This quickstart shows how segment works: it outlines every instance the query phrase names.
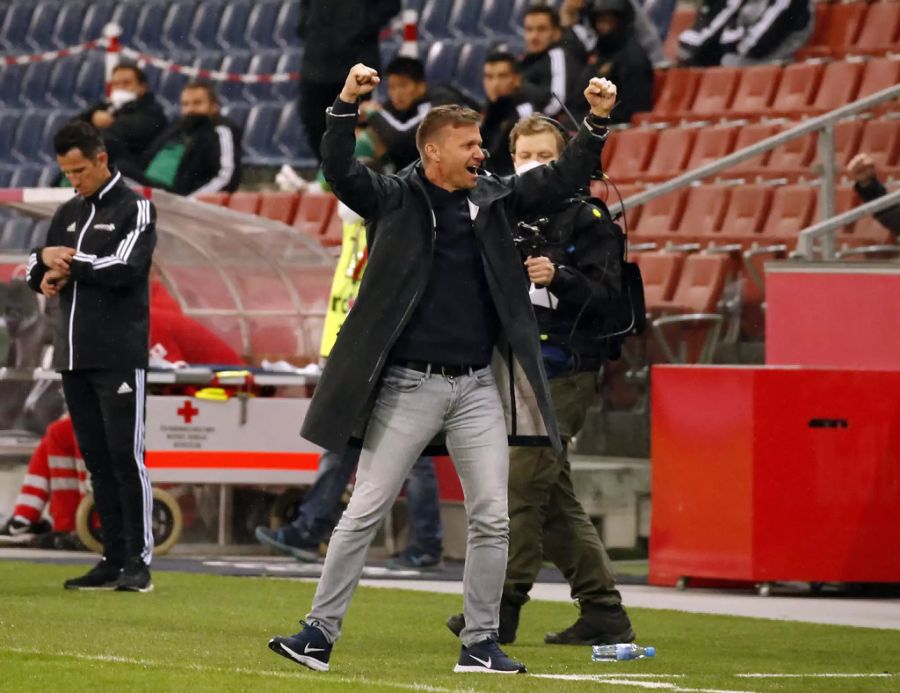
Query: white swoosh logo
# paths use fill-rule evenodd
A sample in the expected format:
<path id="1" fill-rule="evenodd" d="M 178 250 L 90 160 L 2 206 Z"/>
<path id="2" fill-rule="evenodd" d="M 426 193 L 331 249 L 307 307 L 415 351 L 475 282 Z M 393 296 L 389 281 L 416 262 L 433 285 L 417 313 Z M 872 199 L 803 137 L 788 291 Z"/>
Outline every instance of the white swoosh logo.
<path id="1" fill-rule="evenodd" d="M 478 662 L 487 668 L 491 668 L 491 657 L 487 658 L 487 660 L 483 660 L 475 656 L 470 654 L 469 656 L 474 660 Z"/>
<path id="2" fill-rule="evenodd" d="M 324 648 L 317 648 L 311 647 L 309 643 L 305 646 L 304 651 L 305 655 L 306 654 L 314 652 L 321 652 L 325 651 Z"/>

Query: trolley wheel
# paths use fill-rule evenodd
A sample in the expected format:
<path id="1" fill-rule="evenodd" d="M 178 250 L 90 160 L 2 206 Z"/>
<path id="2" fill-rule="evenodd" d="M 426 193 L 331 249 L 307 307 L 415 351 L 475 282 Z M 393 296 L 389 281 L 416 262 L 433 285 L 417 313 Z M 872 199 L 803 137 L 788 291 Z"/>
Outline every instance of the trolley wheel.
<path id="1" fill-rule="evenodd" d="M 686 590 L 688 586 L 688 577 L 682 576 L 677 579 L 675 586 L 677 590 L 682 591 Z"/>
<path id="2" fill-rule="evenodd" d="M 151 514 L 154 543 L 154 554 L 161 555 L 167 553 L 180 537 L 183 527 L 183 519 L 181 509 L 173 496 L 163 489 L 153 488 L 153 505 Z M 99 516 L 95 509 L 93 494 L 86 494 L 81 500 L 76 513 L 76 530 L 79 538 L 88 549 L 97 553 L 103 553 L 102 537 Z"/>
<path id="3" fill-rule="evenodd" d="M 272 505 L 269 515 L 269 527 L 274 530 L 289 524 L 296 518 L 298 509 L 302 501 L 304 495 L 303 491 L 296 489 L 288 489 L 282 493 L 277 497 Z"/>
<path id="4" fill-rule="evenodd" d="M 757 585 L 757 591 L 758 595 L 763 597 L 767 597 L 771 596 L 772 587 L 772 583 L 768 582 L 762 582 Z"/>

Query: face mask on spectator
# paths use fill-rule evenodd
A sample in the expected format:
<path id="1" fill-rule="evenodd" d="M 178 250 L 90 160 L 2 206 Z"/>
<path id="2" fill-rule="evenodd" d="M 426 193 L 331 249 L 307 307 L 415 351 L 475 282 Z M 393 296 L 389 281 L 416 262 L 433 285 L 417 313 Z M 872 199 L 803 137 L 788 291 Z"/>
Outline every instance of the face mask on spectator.
<path id="1" fill-rule="evenodd" d="M 110 94 L 109 98 L 114 110 L 120 110 L 125 105 L 137 99 L 137 94 L 128 90 L 120 89 L 115 89 Z"/>
<path id="2" fill-rule="evenodd" d="M 520 165 L 515 168 L 515 173 L 518 175 L 522 175 L 527 172 L 536 168 L 543 165 L 545 165 L 539 161 L 534 160 L 526 162 Z"/>
<path id="3" fill-rule="evenodd" d="M 182 116 L 182 130 L 187 133 L 193 133 L 206 123 L 210 122 L 210 117 L 206 115 L 201 115 L 194 114 Z"/>

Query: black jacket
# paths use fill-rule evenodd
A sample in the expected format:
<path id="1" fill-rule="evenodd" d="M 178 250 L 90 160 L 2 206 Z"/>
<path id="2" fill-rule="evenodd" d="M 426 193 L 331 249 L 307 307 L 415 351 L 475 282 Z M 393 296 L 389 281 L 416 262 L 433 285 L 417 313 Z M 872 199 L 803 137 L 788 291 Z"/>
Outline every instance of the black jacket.
<path id="1" fill-rule="evenodd" d="M 112 163 L 119 166 L 127 161 L 135 162 L 141 160 L 150 145 L 165 129 L 168 122 L 162 107 L 153 94 L 147 93 L 132 102 L 125 104 L 114 116 L 114 123 L 100 132 L 110 153 Z M 107 102 L 99 102 L 77 117 L 90 123 L 94 113 L 99 110 L 107 110 L 111 105 Z"/>
<path id="2" fill-rule="evenodd" d="M 611 50 L 603 48 L 599 45 L 588 57 L 588 63 L 576 83 L 585 85 L 592 77 L 605 77 L 617 85 L 619 100 L 609 117 L 612 123 L 629 123 L 636 112 L 652 111 L 654 72 L 650 60 L 633 33 L 629 33 L 622 43 Z M 570 108 L 576 117 L 584 116 L 586 104 L 582 95 L 570 94 Z"/>
<path id="3" fill-rule="evenodd" d="M 547 222 L 535 226 L 543 229 L 544 243 L 538 253 L 552 260 L 556 268 L 553 279 L 548 287 L 536 287 L 532 299 L 543 341 L 555 344 L 575 354 L 575 369 L 580 370 L 597 370 L 607 356 L 606 342 L 598 336 L 606 333 L 603 326 L 604 318 L 610 311 L 611 304 L 621 298 L 623 244 L 624 238 L 618 228 L 611 222 L 608 210 L 593 200 L 576 198 L 566 202 L 562 210 L 546 217 Z"/>
<path id="4" fill-rule="evenodd" d="M 521 92 L 518 94 L 499 98 L 495 101 L 486 103 L 483 113 L 483 119 L 481 127 L 484 148 L 487 150 L 489 157 L 484 165 L 486 169 L 497 175 L 504 176 L 512 174 L 514 169 L 510 148 L 510 134 L 513 128 L 519 120 L 533 114 L 535 109 L 531 100 Z"/>
<path id="5" fill-rule="evenodd" d="M 238 188 L 241 176 L 241 132 L 238 126 L 222 115 L 202 119 L 200 127 L 185 131 L 185 118 L 180 118 L 173 122 L 168 129 L 153 142 L 137 167 L 126 166 L 121 168 L 125 175 L 148 186 L 162 188 L 179 195 L 187 195 L 225 191 L 232 192 Z M 166 186 L 147 178 L 144 171 L 157 154 L 168 144 L 180 141 L 186 146 L 172 186 Z"/>
<path id="6" fill-rule="evenodd" d="M 377 175 L 354 159 L 356 116 L 333 116 L 329 110 L 328 127 L 322 144 L 323 166 L 326 179 L 340 200 L 367 220 L 369 260 L 357 300 L 344 323 L 304 419 L 301 435 L 326 449 L 342 450 L 367 421 L 370 398 L 377 390 L 388 353 L 411 316 L 428 281 L 434 242 L 433 214 L 417 172 L 418 162 L 393 176 Z M 558 450 L 561 446 L 539 348 L 538 331 L 519 257 L 512 238 L 511 219 L 532 217 L 572 195 L 587 180 L 606 138 L 592 133 L 585 124 L 556 163 L 511 179 L 483 175 L 469 194 L 474 232 L 480 244 L 488 282 L 506 342 L 531 389 L 547 434 Z M 509 352 L 502 343 L 499 352 L 508 359 Z"/>
<path id="7" fill-rule="evenodd" d="M 543 52 L 526 54 L 520 62 L 523 80 L 526 84 L 531 86 L 538 95 L 535 100 L 536 107 L 548 116 L 557 117 L 563 109 L 562 104 L 553 95 L 558 96 L 562 103 L 566 103 L 572 90 L 572 84 L 581 84 L 576 81 L 583 64 L 565 48 L 558 43 Z"/>
<path id="8" fill-rule="evenodd" d="M 900 205 L 896 205 L 883 210 L 874 215 L 877 221 L 897 237 L 900 238 Z M 855 190 L 865 202 L 869 202 L 878 198 L 886 194 L 886 188 L 879 180 L 874 180 L 864 187 L 858 183 L 854 185 Z"/>
<path id="9" fill-rule="evenodd" d="M 298 32 L 303 42 L 303 58 L 301 68 L 301 79 L 307 82 L 332 84 L 343 83 L 351 67 L 359 62 L 380 71 L 379 32 L 401 9 L 401 0 L 300 0 L 301 18 Z"/>
<path id="10" fill-rule="evenodd" d="M 367 118 L 369 128 L 375 133 L 385 147 L 385 153 L 390 162 L 399 170 L 416 161 L 419 157 L 415 140 L 417 127 L 433 105 L 427 98 L 423 98 L 404 111 L 397 110 L 390 103 L 386 104 L 382 110 L 371 113 Z"/>
<path id="11" fill-rule="evenodd" d="M 42 248 L 49 246 L 68 246 L 78 250 L 72 261 L 70 280 L 60 292 L 60 318 L 56 323 L 54 335 L 54 367 L 59 370 L 147 368 L 148 361 L 149 321 L 149 270 L 156 241 L 155 227 L 156 213 L 153 204 L 136 193 L 124 183 L 120 173 L 114 172 L 112 179 L 90 198 L 77 196 L 59 207 L 51 221 L 45 245 L 32 250 L 27 263 L 27 283 L 37 292 L 47 269 L 40 258 Z"/>

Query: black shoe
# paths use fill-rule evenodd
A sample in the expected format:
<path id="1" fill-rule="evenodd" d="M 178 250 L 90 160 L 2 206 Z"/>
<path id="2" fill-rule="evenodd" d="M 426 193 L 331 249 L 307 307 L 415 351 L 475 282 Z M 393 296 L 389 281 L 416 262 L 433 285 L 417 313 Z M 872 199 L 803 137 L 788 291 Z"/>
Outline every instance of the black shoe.
<path id="1" fill-rule="evenodd" d="M 111 590 L 116 589 L 118 580 L 122 571 L 121 566 L 110 563 L 103 559 L 94 566 L 89 572 L 82 576 L 64 581 L 64 589 L 75 590 Z"/>
<path id="2" fill-rule="evenodd" d="M 134 558 L 127 561 L 116 584 L 116 591 L 139 592 L 145 593 L 153 591 L 153 586 L 149 567 L 139 558 Z"/>
<path id="3" fill-rule="evenodd" d="M 267 527 L 260 526 L 255 529 L 255 537 L 259 542 L 291 556 L 302 562 L 318 562 L 321 557 L 318 542 L 302 542 L 289 534 L 286 527 L 273 530 Z"/>
<path id="4" fill-rule="evenodd" d="M 548 644 L 579 645 L 593 645 L 612 644 L 634 642 L 635 636 L 629 617 L 621 605 L 597 605 L 583 604 L 581 611 L 581 615 L 573 625 L 563 631 L 545 634 L 544 642 Z"/>
<path id="5" fill-rule="evenodd" d="M 315 625 L 301 620 L 300 624 L 304 626 L 303 630 L 290 637 L 276 636 L 269 641 L 268 646 L 272 651 L 290 660 L 316 671 L 327 672 L 329 668 L 329 660 L 333 645 L 329 643 L 324 633 Z"/>
<path id="6" fill-rule="evenodd" d="M 501 601 L 499 616 L 498 641 L 501 644 L 510 644 L 515 641 L 519 620 L 521 607 L 505 601 Z M 451 616 L 447 619 L 446 624 L 448 628 L 454 635 L 458 637 L 466 625 L 464 615 L 460 613 Z"/>
<path id="7" fill-rule="evenodd" d="M 33 524 L 27 521 L 12 516 L 0 529 L 0 546 L 6 545 L 11 546 L 20 546 L 28 544 L 38 537 L 49 532 L 52 528 L 48 522 L 43 520 Z"/>
<path id="8" fill-rule="evenodd" d="M 508 674 L 526 673 L 525 665 L 510 658 L 501 650 L 496 641 L 489 639 L 474 644 L 470 647 L 462 646 L 458 662 L 454 668 L 455 673 L 470 673 L 474 672 Z"/>

